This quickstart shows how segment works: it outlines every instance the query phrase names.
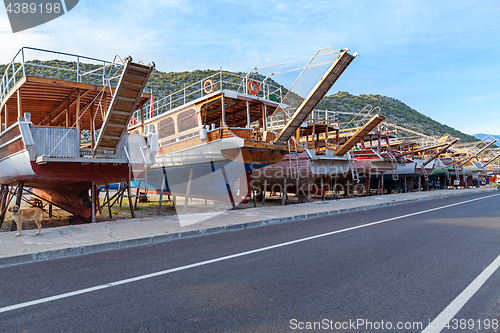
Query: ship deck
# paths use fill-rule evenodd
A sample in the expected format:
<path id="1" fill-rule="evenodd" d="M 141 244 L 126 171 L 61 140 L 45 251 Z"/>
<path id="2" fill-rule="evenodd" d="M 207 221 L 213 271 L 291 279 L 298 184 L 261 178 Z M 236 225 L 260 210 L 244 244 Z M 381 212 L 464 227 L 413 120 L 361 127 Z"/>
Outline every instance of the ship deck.
<path id="1" fill-rule="evenodd" d="M 23 117 L 25 113 L 31 113 L 31 121 L 35 126 L 77 127 L 77 116 L 80 121 L 78 127 L 83 130 L 90 130 L 93 122 L 96 129 L 102 126 L 107 106 L 111 104 L 113 88 L 84 83 L 32 76 L 23 76 L 14 86 L 3 99 L 0 106 L 0 125 L 0 133 L 16 122 L 19 117 Z M 150 94 L 143 93 L 138 105 L 144 105 L 150 98 Z"/>

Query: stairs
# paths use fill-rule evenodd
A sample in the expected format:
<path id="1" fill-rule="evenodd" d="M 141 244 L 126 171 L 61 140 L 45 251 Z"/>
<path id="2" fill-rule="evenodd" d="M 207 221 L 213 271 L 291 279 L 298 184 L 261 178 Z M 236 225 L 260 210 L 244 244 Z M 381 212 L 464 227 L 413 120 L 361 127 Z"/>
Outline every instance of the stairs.
<path id="1" fill-rule="evenodd" d="M 358 143 L 365 136 L 373 129 L 381 123 L 386 118 L 383 116 L 375 115 L 348 140 L 347 140 L 345 144 L 336 151 L 333 156 L 342 156 L 346 153 Z"/>
<path id="2" fill-rule="evenodd" d="M 133 112 L 137 110 L 137 106 L 142 94 L 144 88 L 154 67 L 154 63 L 146 66 L 131 62 L 131 58 L 128 58 L 125 65 L 119 82 L 107 112 L 93 151 L 94 155 L 98 152 L 104 152 L 115 153 L 123 136 L 127 130 L 127 127 Z"/>
<path id="3" fill-rule="evenodd" d="M 279 134 L 275 142 L 284 145 L 296 131 L 309 115 L 315 108 L 356 56 L 358 54 L 351 55 L 348 53 L 349 49 L 344 49 L 339 56 L 308 95 L 302 102 L 297 109 L 294 114 Z"/>

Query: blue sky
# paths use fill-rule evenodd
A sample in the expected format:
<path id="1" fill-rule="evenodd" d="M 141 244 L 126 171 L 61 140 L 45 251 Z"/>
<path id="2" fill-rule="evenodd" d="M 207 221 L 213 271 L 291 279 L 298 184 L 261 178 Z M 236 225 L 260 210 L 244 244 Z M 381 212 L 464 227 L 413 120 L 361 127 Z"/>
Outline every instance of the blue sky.
<path id="1" fill-rule="evenodd" d="M 344 91 L 354 94 L 378 94 L 396 98 L 425 115 L 469 134 L 479 133 L 500 134 L 500 0 L 467 1 L 430 0 L 372 1 L 301 0 L 285 1 L 263 0 L 256 1 L 236 0 L 216 0 L 206 1 L 184 0 L 151 1 L 143 0 L 80 0 L 79 4 L 65 15 L 48 23 L 20 33 L 12 34 L 5 10 L 0 8 L 0 63 L 7 63 L 21 47 L 28 46 L 61 51 L 110 60 L 117 54 L 121 56 L 132 55 L 135 60 L 154 61 L 160 71 L 186 71 L 198 69 L 223 69 L 246 72 L 252 68 L 310 56 L 320 48 L 331 47 L 338 50 L 347 47 L 359 55 L 328 94 Z"/>

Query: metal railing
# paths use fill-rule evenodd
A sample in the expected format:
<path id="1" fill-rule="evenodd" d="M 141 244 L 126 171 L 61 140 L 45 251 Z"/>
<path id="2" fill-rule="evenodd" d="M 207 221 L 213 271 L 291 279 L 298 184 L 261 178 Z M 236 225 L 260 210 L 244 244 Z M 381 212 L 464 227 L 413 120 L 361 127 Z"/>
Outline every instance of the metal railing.
<path id="1" fill-rule="evenodd" d="M 315 109 L 305 120 L 302 124 L 322 124 L 335 125 L 339 126 L 338 117 L 339 113 L 337 111 L 327 110 L 321 110 Z M 283 115 L 283 112 L 278 112 L 280 113 L 268 117 L 268 128 L 277 130 L 283 128 L 286 124 L 289 119 Z"/>
<path id="2" fill-rule="evenodd" d="M 145 115 L 144 113 L 145 120 L 152 118 L 160 114 L 167 113 L 181 106 L 199 99 L 218 91 L 225 90 L 234 91 L 243 94 L 252 95 L 256 97 L 267 99 L 278 103 L 282 102 L 284 90 L 281 86 L 273 82 L 266 82 L 266 79 L 260 80 L 257 78 L 251 78 L 237 74 L 221 70 L 192 84 L 186 85 L 181 89 L 166 96 L 162 96 L 153 102 L 153 108 L 150 101 L 144 104 Z M 250 93 L 249 88 L 249 82 L 255 82 L 258 86 L 258 92 Z M 140 110 L 133 113 L 137 124 L 141 124 Z"/>
<path id="3" fill-rule="evenodd" d="M 113 86 L 112 81 L 118 79 L 120 76 L 116 74 L 118 67 L 122 68 L 121 59 L 111 62 L 93 58 L 73 54 L 27 47 L 23 47 L 17 53 L 9 64 L 7 64 L 0 81 L 0 100 L 2 100 L 21 78 L 26 75 L 92 84 L 106 86 Z M 44 58 L 48 59 L 54 57 L 49 60 L 39 60 Z M 60 58 L 65 58 L 65 60 L 60 60 Z"/>

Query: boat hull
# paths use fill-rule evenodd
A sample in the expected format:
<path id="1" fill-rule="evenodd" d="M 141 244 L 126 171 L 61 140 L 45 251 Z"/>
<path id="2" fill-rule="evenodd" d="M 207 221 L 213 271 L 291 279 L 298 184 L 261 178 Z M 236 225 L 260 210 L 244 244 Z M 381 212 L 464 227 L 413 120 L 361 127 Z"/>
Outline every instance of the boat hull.
<path id="1" fill-rule="evenodd" d="M 197 145 L 184 150 L 158 156 L 155 163 L 149 171 L 147 175 L 148 188 L 152 188 L 158 191 L 163 191 L 169 194 L 184 197 L 210 199 L 224 201 L 231 201 L 237 204 L 242 202 L 248 194 L 246 179 L 246 173 L 267 166 L 272 163 L 283 159 L 284 154 L 279 152 L 273 152 L 267 149 L 258 150 L 246 147 L 243 138 L 225 138 L 219 140 Z"/>
<path id="2" fill-rule="evenodd" d="M 286 191 L 301 195 L 318 194 L 329 188 L 332 177 L 343 178 L 347 177 L 349 173 L 351 162 L 348 158 L 340 157 L 330 157 L 316 156 L 312 152 L 304 151 L 296 156 L 291 156 L 287 154 L 282 161 L 252 172 L 252 178 L 254 182 L 254 187 L 259 194 L 265 191 L 278 192 L 283 192 L 286 185 Z M 323 179 L 323 188 L 321 188 L 321 179 Z"/>
<path id="3" fill-rule="evenodd" d="M 79 147 L 79 140 L 75 129 L 68 129 L 41 127 L 34 127 L 32 123 L 22 120 L 0 134 L 0 148 L 3 153 L 0 160 L 0 184 L 14 186 L 23 183 L 24 188 L 33 188 L 36 195 L 45 200 L 87 221 L 92 215 L 91 202 L 89 193 L 93 184 L 100 185 L 128 181 L 130 176 L 141 177 L 152 163 L 156 151 L 147 146 L 147 140 L 145 136 L 127 135 L 123 137 L 118 151 L 113 154 L 94 156 L 82 154 Z"/>

